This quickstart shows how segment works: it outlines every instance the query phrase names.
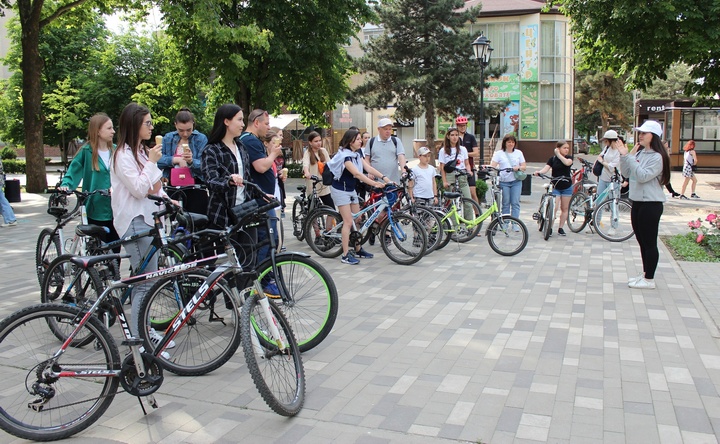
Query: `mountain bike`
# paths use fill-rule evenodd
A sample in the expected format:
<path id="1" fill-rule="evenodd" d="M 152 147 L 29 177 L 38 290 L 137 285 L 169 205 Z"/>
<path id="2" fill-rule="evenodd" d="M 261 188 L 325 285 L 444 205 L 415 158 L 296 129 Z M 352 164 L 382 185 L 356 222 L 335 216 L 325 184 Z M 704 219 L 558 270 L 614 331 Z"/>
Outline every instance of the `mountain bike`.
<path id="1" fill-rule="evenodd" d="M 324 205 L 317 194 L 316 185 L 322 181 L 320 177 L 313 175 L 311 177 L 312 185 L 311 190 L 307 190 L 305 185 L 296 187 L 300 192 L 300 196 L 295 198 L 293 205 L 292 213 L 293 235 L 300 241 L 305 240 L 305 221 L 308 215 L 316 209 Z"/>
<path id="2" fill-rule="evenodd" d="M 527 244 L 528 238 L 527 228 L 520 219 L 507 215 L 501 214 L 498 203 L 501 193 L 498 174 L 501 170 L 487 166 L 482 177 L 488 177 L 491 181 L 491 188 L 489 208 L 473 220 L 468 220 L 463 217 L 461 207 L 463 201 L 460 193 L 445 192 L 443 198 L 449 201 L 450 209 L 443 219 L 451 221 L 451 232 L 447 233 L 449 239 L 454 231 L 457 239 L 474 238 L 480 230 L 480 225 L 488 218 L 492 218 L 485 233 L 490 247 L 497 253 L 504 256 L 516 255 L 524 249 Z"/>
<path id="3" fill-rule="evenodd" d="M 574 232 L 579 232 L 588 226 L 606 240 L 613 242 L 619 242 L 629 239 L 634 233 L 631 221 L 632 202 L 621 197 L 621 189 L 622 177 L 615 167 L 610 184 L 600 195 L 596 195 L 593 188 L 588 188 L 588 195 L 582 192 L 574 193 L 570 200 L 568 218 L 568 227 Z M 607 213 L 610 222 L 602 219 Z"/>
<path id="4" fill-rule="evenodd" d="M 553 178 L 544 174 L 538 174 L 539 177 L 549 180 L 549 182 L 543 185 L 545 191 L 543 195 L 541 196 L 540 205 L 537 212 L 533 214 L 533 219 L 537 221 L 539 229 L 543 234 L 544 241 L 547 241 L 552 234 L 552 228 L 555 216 L 555 199 L 552 194 L 553 186 Z"/>
<path id="5" fill-rule="evenodd" d="M 398 188 L 393 186 L 387 186 L 380 189 L 381 197 L 375 202 L 353 214 L 353 222 L 350 235 L 350 242 L 351 250 L 354 246 L 364 244 L 372 231 L 380 242 L 384 252 L 391 260 L 401 265 L 410 265 L 415 263 L 423 257 L 427 248 L 427 236 L 422 223 L 413 216 L 392 209 L 398 198 Z M 337 211 L 327 208 L 320 208 L 309 215 L 306 224 L 306 241 L 314 252 L 322 257 L 329 258 L 337 257 L 342 254 L 342 237 L 341 232 L 343 224 L 342 217 Z"/>
<path id="6" fill-rule="evenodd" d="M 5 389 L 0 396 L 0 428 L 20 438 L 42 441 L 62 439 L 82 431 L 98 420 L 112 403 L 119 386 L 133 396 L 144 397 L 151 407 L 158 408 L 154 395 L 163 383 L 163 368 L 158 357 L 171 342 L 192 326 L 191 321 L 197 314 L 232 333 L 218 337 L 216 341 L 225 343 L 219 366 L 231 357 L 241 342 L 249 371 L 260 394 L 273 411 L 285 416 L 297 415 L 304 403 L 305 381 L 303 363 L 292 331 L 282 312 L 263 293 L 260 280 L 255 278 L 251 287 L 238 291 L 235 277 L 247 272 L 240 267 L 229 239 L 234 227 L 222 231 L 225 235 L 223 254 L 114 282 L 106 288 L 92 306 L 86 309 L 56 304 L 42 304 L 21 309 L 0 322 L 0 364 Z M 217 261 L 223 262 L 209 275 L 168 328 L 162 341 L 150 352 L 143 340 L 132 335 L 121 302 L 113 294 L 114 289 L 164 277 L 178 276 Z M 122 345 L 129 346 L 130 352 L 123 359 L 109 331 L 94 314 L 106 298 L 110 300 L 120 322 L 124 339 Z M 123 255 L 108 255 L 76 258 L 77 267 L 88 268 L 104 261 L 118 260 Z M 279 204 L 275 201 L 261 207 L 246 207 L 247 213 L 270 210 Z M 89 337 L 93 346 L 80 346 Z"/>
<path id="7" fill-rule="evenodd" d="M 77 218 L 81 217 L 81 226 L 87 226 L 88 221 L 85 206 L 86 199 L 95 194 L 109 196 L 108 190 L 98 190 L 91 192 L 55 190 L 50 196 L 48 202 L 48 213 L 56 218 L 56 225 L 53 229 L 45 228 L 40 232 L 36 245 L 35 255 L 36 261 L 36 271 L 39 283 L 42 284 L 45 272 L 51 261 L 65 252 L 70 254 L 85 253 L 84 236 L 80 233 L 76 233 L 72 239 L 65 239 L 63 232 L 64 227 Z M 68 210 L 68 196 L 73 195 L 77 196 L 76 205 L 72 210 Z M 106 232 L 104 227 L 96 227 L 96 233 L 104 236 Z"/>

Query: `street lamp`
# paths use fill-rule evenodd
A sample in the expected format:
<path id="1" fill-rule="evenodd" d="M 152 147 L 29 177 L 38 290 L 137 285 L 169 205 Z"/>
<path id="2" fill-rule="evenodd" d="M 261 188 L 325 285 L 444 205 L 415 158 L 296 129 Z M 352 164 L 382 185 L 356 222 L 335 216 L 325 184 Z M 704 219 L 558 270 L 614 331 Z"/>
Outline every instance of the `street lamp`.
<path id="1" fill-rule="evenodd" d="M 481 112 L 479 145 L 480 153 L 480 164 L 484 166 L 484 136 L 485 132 L 484 87 L 484 70 L 489 65 L 491 54 L 493 50 L 490 46 L 491 41 L 489 40 L 482 33 L 472 44 L 475 57 L 479 63 L 481 71 L 481 87 L 480 108 Z"/>

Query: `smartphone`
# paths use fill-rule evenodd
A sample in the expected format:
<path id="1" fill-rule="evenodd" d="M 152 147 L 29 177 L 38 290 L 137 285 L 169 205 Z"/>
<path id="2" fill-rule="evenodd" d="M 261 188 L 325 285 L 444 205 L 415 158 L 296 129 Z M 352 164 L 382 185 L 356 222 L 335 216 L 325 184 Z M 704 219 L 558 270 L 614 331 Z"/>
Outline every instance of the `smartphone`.
<path id="1" fill-rule="evenodd" d="M 182 146 L 184 154 L 189 155 L 187 154 L 191 154 L 191 151 L 188 144 L 183 144 Z"/>

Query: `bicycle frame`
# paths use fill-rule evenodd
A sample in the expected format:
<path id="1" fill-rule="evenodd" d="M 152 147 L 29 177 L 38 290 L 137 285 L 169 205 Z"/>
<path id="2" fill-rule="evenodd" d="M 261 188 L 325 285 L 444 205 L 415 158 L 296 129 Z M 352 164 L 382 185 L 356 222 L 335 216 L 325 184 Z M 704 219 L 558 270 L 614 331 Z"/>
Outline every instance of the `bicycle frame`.
<path id="1" fill-rule="evenodd" d="M 487 219 L 494 216 L 500 218 L 502 217 L 498 203 L 498 195 L 500 191 L 497 187 L 496 181 L 498 180 L 497 176 L 492 177 L 493 182 L 492 187 L 493 202 L 482 214 L 472 220 L 468 220 L 463 217 L 455 204 L 454 200 L 451 201 L 450 210 L 442 219 L 443 222 L 448 219 L 452 218 L 456 224 L 462 223 L 471 228 L 482 223 Z"/>

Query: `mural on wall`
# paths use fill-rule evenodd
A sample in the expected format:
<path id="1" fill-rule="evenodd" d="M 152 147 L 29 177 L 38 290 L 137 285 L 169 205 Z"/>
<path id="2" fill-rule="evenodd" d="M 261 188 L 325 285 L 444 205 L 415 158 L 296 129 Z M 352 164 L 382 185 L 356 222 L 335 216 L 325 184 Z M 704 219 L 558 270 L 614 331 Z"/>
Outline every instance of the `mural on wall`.
<path id="1" fill-rule="evenodd" d="M 519 137 L 522 139 L 538 139 L 538 83 L 522 83 L 521 110 L 520 114 L 521 118 L 520 130 Z"/>
<path id="2" fill-rule="evenodd" d="M 508 103 L 502 111 L 501 128 L 501 137 L 507 134 L 512 133 L 518 135 L 519 119 L 520 115 L 519 110 L 519 101 L 515 100 Z"/>
<path id="3" fill-rule="evenodd" d="M 538 25 L 529 25 L 521 28 L 520 40 L 521 72 L 520 71 L 521 82 L 538 82 Z"/>

